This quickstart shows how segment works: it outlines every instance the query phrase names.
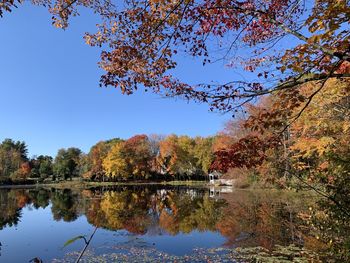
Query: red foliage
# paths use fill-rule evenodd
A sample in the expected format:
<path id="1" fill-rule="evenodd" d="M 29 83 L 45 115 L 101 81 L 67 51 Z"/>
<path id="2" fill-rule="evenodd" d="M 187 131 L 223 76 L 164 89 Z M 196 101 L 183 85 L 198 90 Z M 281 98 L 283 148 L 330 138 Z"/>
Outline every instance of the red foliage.
<path id="1" fill-rule="evenodd" d="M 215 170 L 219 171 L 226 172 L 231 168 L 250 168 L 255 167 L 262 164 L 266 157 L 265 151 L 278 145 L 280 141 L 275 137 L 271 137 L 267 139 L 262 139 L 257 136 L 250 135 L 241 139 L 237 142 L 233 144 L 226 149 L 218 150 L 220 151 L 215 152 L 215 161 L 211 164 L 210 170 Z"/>

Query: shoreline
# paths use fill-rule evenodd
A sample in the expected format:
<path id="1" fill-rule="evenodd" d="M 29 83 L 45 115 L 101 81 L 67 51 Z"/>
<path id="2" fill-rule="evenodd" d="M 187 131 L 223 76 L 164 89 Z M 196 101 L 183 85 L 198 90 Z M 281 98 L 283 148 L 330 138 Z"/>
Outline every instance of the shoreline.
<path id="1" fill-rule="evenodd" d="M 210 189 L 212 186 L 216 189 L 221 189 L 227 187 L 222 185 L 210 185 L 208 181 L 189 181 L 149 182 L 136 181 L 132 182 L 91 182 L 71 181 L 66 182 L 62 182 L 45 184 L 32 184 L 4 185 L 0 185 L 0 189 L 31 189 L 42 188 L 47 189 L 52 188 L 59 189 L 64 190 L 62 189 L 83 190 L 98 187 L 128 186 L 182 186 L 196 188 L 205 188 Z M 263 192 L 268 191 L 272 192 L 297 193 L 306 193 L 316 195 L 311 189 L 305 189 L 296 191 L 292 189 L 275 189 L 277 188 L 251 187 L 243 188 L 232 186 L 232 190 L 237 191 L 248 191 Z"/>
<path id="2" fill-rule="evenodd" d="M 210 186 L 208 181 L 174 181 L 152 182 L 144 182 L 140 181 L 126 182 L 95 182 L 73 181 L 63 181 L 65 182 L 51 183 L 27 184 L 14 184 L 0 185 L 0 189 L 4 189 L 29 188 L 49 187 L 58 188 L 75 188 L 81 189 L 95 187 L 112 186 L 135 185 L 159 185 L 182 186 L 189 186 L 206 187 Z"/>

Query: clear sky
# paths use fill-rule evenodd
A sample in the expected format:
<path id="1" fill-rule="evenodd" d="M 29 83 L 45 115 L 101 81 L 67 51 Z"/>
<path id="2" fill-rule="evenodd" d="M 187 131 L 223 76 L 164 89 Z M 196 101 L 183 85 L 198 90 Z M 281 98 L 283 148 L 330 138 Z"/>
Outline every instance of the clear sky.
<path id="1" fill-rule="evenodd" d="M 1 51 L 0 70 L 0 140 L 11 138 L 27 142 L 30 155 L 48 154 L 55 155 L 58 149 L 73 146 L 81 148 L 85 152 L 98 141 L 116 137 L 127 138 L 136 134 L 168 134 L 172 133 L 203 136 L 214 135 L 231 116 L 209 112 L 207 106 L 181 100 L 165 99 L 153 94 L 141 92 L 131 96 L 122 95 L 119 90 L 111 88 L 99 88 L 99 78 L 102 72 L 97 65 L 100 50 L 86 45 L 82 37 L 84 32 L 94 30 L 96 21 L 92 15 L 85 13 L 80 17 L 73 19 L 69 28 L 65 31 L 54 28 L 51 24 L 50 15 L 45 9 L 26 4 L 0 18 Z M 189 58 L 183 58 L 176 73 L 189 81 L 198 80 L 202 82 L 213 79 L 226 81 L 233 74 L 221 64 L 204 69 L 197 63 Z"/>

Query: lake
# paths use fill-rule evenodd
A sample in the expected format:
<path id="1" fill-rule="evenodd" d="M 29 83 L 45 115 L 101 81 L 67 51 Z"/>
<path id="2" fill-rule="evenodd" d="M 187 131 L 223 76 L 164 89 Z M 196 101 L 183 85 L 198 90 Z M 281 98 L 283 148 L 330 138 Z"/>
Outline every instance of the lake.
<path id="1" fill-rule="evenodd" d="M 77 236 L 84 235 L 88 239 L 97 227 L 97 230 L 84 257 L 100 257 L 101 262 L 120 261 L 141 258 L 157 261 L 163 261 L 188 257 L 201 257 L 211 249 L 222 248 L 215 252 L 238 247 L 262 247 L 270 250 L 276 245 L 287 246 L 291 244 L 304 246 L 311 242 L 299 216 L 308 209 L 308 205 L 313 202 L 307 193 L 301 194 L 287 192 L 264 190 L 235 190 L 228 188 L 215 188 L 197 187 L 148 185 L 146 186 L 123 186 L 92 188 L 83 190 L 31 188 L 25 189 L 0 189 L 0 238 L 1 246 L 0 262 L 17 263 L 27 262 L 37 257 L 46 262 L 74 262 L 84 245 L 84 241 L 80 239 L 63 248 L 65 242 Z M 106 255 L 114 253 L 114 261 Z"/>

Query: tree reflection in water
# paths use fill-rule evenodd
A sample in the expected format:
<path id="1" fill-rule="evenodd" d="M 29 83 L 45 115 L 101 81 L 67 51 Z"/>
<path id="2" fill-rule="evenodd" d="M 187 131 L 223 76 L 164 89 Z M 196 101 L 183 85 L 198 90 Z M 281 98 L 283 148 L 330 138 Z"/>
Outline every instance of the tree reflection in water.
<path id="1" fill-rule="evenodd" d="M 18 224 L 22 207 L 29 206 L 36 208 L 44 208 L 51 204 L 51 212 L 54 220 L 69 222 L 76 220 L 80 215 L 85 215 L 89 223 L 97 227 L 103 228 L 114 231 L 119 230 L 126 230 L 132 234 L 145 235 L 158 235 L 162 234 L 175 235 L 195 231 L 216 231 L 226 238 L 225 245 L 229 247 L 236 246 L 244 247 L 261 246 L 270 249 L 277 244 L 282 245 L 297 244 L 301 245 L 308 244 L 315 246 L 316 240 L 306 235 L 307 231 L 299 215 L 306 209 L 305 198 L 293 197 L 287 194 L 262 192 L 239 191 L 223 195 L 219 198 L 210 198 L 208 189 L 179 187 L 133 186 L 119 186 L 111 188 L 95 188 L 87 190 L 51 189 L 22 189 L 0 190 L 1 213 L 0 218 L 0 229 Z"/>

